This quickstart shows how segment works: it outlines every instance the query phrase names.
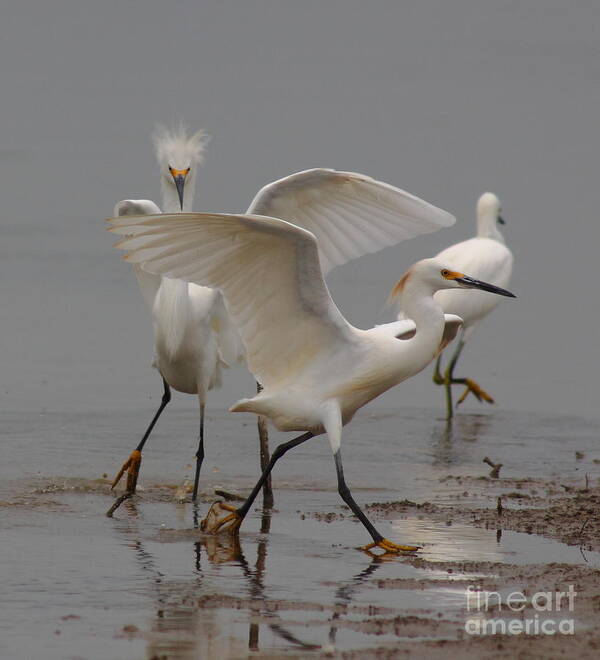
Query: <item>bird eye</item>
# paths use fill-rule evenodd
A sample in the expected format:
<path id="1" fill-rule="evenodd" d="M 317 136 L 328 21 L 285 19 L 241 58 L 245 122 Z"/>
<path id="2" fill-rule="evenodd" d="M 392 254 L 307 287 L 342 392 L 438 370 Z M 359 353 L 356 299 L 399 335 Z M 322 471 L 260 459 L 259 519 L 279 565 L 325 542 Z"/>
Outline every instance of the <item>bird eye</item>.
<path id="1" fill-rule="evenodd" d="M 441 271 L 441 275 L 446 278 L 449 274 L 449 270 L 445 269 L 444 269 L 442 270 Z"/>

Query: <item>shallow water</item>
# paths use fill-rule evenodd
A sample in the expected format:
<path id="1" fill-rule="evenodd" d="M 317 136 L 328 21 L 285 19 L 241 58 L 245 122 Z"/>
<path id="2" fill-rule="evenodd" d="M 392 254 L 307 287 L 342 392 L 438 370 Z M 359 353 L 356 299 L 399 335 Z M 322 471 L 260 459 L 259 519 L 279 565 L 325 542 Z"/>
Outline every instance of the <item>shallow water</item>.
<path id="1" fill-rule="evenodd" d="M 464 619 L 465 587 L 477 576 L 436 568 L 437 561 L 462 560 L 524 564 L 555 562 L 600 564 L 600 555 L 535 536 L 411 518 L 381 521 L 376 525 L 389 539 L 422 544 L 426 568 L 401 558 L 390 561 L 372 560 L 354 548 L 369 541 L 363 529 L 349 517 L 326 523 L 310 514 L 343 511 L 335 486 L 334 467 L 326 441 L 318 437 L 287 456 L 275 470 L 276 508 L 270 516 L 256 509 L 244 524 L 238 549 L 229 540 L 204 537 L 196 529 L 216 486 L 245 491 L 257 477 L 253 420 L 214 411 L 209 417 L 203 501 L 198 507 L 174 501 L 175 487 L 191 476 L 195 415 L 192 409 L 167 419 L 152 439 L 145 454 L 139 498 L 124 503 L 111 520 L 103 515 L 112 501 L 104 474 L 114 472 L 127 453 L 140 423 L 135 413 L 61 415 L 50 413 L 31 418 L 9 414 L 4 427 L 5 459 L 0 466 L 0 520 L 3 536 L 0 570 L 3 577 L 3 597 L 0 606 L 0 657 L 15 658 L 173 658 L 246 657 L 248 653 L 315 652 L 333 645 L 337 650 L 383 646 L 408 637 L 448 635 L 448 630 L 420 629 L 404 617 L 421 614 L 453 621 Z M 464 485 L 447 476 L 484 476 L 490 469 L 481 462 L 486 455 L 503 465 L 504 478 L 539 477 L 574 483 L 598 479 L 600 453 L 593 424 L 572 418 L 499 413 L 458 417 L 451 431 L 428 410 L 404 410 L 399 413 L 362 414 L 347 430 L 344 440 L 344 469 L 359 503 L 404 499 L 442 504 L 467 499 Z M 389 586 L 389 579 L 428 580 L 427 585 Z M 494 505 L 494 488 L 472 503 Z"/>

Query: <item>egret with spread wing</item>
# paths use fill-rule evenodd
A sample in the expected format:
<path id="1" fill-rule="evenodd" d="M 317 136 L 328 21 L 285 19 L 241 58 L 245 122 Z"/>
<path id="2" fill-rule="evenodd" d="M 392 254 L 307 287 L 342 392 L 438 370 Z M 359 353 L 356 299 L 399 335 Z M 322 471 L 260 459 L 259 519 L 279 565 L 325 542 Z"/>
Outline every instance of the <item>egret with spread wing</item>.
<path id="1" fill-rule="evenodd" d="M 334 456 L 339 493 L 373 538 L 366 550 L 377 546 L 385 552 L 415 551 L 417 547 L 399 545 L 382 537 L 354 500 L 344 478 L 341 454 L 342 427 L 350 422 L 357 410 L 387 390 L 422 370 L 444 346 L 446 322 L 442 308 L 432 297 L 439 289 L 476 288 L 511 297 L 511 293 L 452 270 L 452 265 L 433 258 L 417 262 L 396 285 L 392 295 L 399 296 L 415 330 L 413 338 L 399 340 L 391 327 L 363 331 L 350 325 L 335 306 L 324 281 L 315 234 L 280 219 L 254 215 L 186 214 L 111 219 L 111 231 L 126 236 L 116 246 L 129 251 L 125 258 L 152 273 L 179 278 L 220 289 L 244 343 L 248 367 L 265 389 L 254 397 L 240 400 L 230 410 L 234 412 L 251 412 L 268 417 L 280 431 L 303 431 L 302 435 L 278 446 L 248 499 L 237 509 L 224 504 L 226 515 L 207 515 L 202 528 L 209 532 L 228 530 L 235 534 L 277 460 L 288 450 L 319 434 L 327 433 Z M 445 225 L 450 216 L 430 206 L 430 222 Z"/>
<path id="2" fill-rule="evenodd" d="M 251 203 L 247 213 L 276 216 L 312 231 L 317 238 L 324 273 L 357 257 L 380 250 L 387 246 L 453 224 L 454 218 L 443 211 L 404 191 L 361 174 L 318 168 L 293 174 L 263 187 Z M 170 386 L 183 392 L 198 393 L 201 413 L 200 437 L 193 496 L 195 500 L 204 450 L 203 439 L 204 395 L 219 379 L 210 380 L 210 374 L 220 374 L 216 345 L 225 363 L 237 359 L 235 326 L 229 317 L 218 292 L 179 280 L 140 272 L 139 267 L 136 271 L 142 291 L 152 310 L 155 324 L 155 363 L 163 377 L 165 393 L 158 411 L 140 443 L 123 466 L 114 483 L 128 470 L 128 492 L 135 488 L 143 446 L 157 419 L 170 399 Z M 165 211 L 180 204 L 185 211 L 191 207 L 193 193 L 189 188 L 200 154 L 197 150 L 201 143 L 197 137 L 162 132 L 157 139 L 157 153 L 161 169 Z M 264 470 L 268 463 L 267 432 L 258 419 L 261 442 L 261 466 Z M 219 313 L 217 326 L 222 330 L 215 335 L 210 332 L 213 309 Z M 126 200 L 123 207 L 117 205 L 116 215 L 134 210 L 133 200 Z M 272 503 L 269 479 L 265 483 L 265 502 Z"/>
<path id="3" fill-rule="evenodd" d="M 474 276 L 504 288 L 508 287 L 513 265 L 513 254 L 507 246 L 498 226 L 505 224 L 501 214 L 501 207 L 498 197 L 492 193 L 486 192 L 479 198 L 477 206 L 477 236 L 449 247 L 438 254 L 437 258 L 452 263 L 454 267 L 469 273 Z M 434 382 L 445 387 L 446 396 L 447 418 L 451 419 L 453 415 L 453 408 L 451 388 L 453 384 L 465 385 L 465 390 L 458 400 L 457 405 L 463 402 L 470 392 L 480 401 L 494 404 L 494 399 L 471 378 L 455 378 L 454 370 L 466 342 L 478 324 L 495 309 L 499 302 L 498 298 L 485 292 L 474 293 L 457 290 L 445 290 L 437 293 L 435 297 L 445 312 L 458 315 L 463 319 L 463 328 L 455 350 L 442 376 L 441 369 L 441 355 L 437 358 L 433 378 Z"/>

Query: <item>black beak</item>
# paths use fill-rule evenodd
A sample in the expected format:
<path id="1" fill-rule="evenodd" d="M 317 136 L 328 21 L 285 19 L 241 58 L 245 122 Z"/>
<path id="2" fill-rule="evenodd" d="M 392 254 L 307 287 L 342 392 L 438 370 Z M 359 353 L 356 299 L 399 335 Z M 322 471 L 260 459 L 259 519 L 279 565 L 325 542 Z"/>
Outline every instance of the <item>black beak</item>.
<path id="1" fill-rule="evenodd" d="M 502 216 L 498 216 L 498 223 L 502 225 L 505 225 L 506 223 Z"/>
<path id="2" fill-rule="evenodd" d="M 185 181 L 185 176 L 181 175 L 177 175 L 173 177 L 177 191 L 180 203 L 181 210 L 183 210 L 183 200 Z"/>
<path id="3" fill-rule="evenodd" d="M 469 288 L 474 288 L 500 295 L 507 297 L 517 298 L 516 296 L 510 292 L 506 290 L 488 283 L 471 278 L 467 276 L 454 280 Z"/>

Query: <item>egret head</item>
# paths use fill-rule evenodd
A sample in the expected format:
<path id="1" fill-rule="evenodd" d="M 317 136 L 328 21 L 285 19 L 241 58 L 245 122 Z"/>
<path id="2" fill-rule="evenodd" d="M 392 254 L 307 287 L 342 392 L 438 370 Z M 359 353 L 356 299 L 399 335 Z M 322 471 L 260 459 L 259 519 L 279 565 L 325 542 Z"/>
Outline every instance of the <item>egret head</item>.
<path id="1" fill-rule="evenodd" d="M 185 126 L 181 125 L 173 130 L 159 125 L 154 135 L 154 142 L 157 159 L 160 167 L 163 190 L 167 199 L 178 200 L 180 209 L 191 210 L 191 202 L 197 168 L 203 159 L 203 154 L 207 139 L 205 134 L 202 130 L 189 135 Z"/>
<path id="2" fill-rule="evenodd" d="M 478 225 L 480 232 L 489 226 L 491 228 L 496 228 L 497 225 L 504 225 L 505 221 L 502 217 L 502 211 L 500 201 L 494 193 L 486 192 L 479 198 L 477 205 L 477 211 Z"/>
<path id="3" fill-rule="evenodd" d="M 437 291 L 445 289 L 477 289 L 503 296 L 516 298 L 515 294 L 489 283 L 478 280 L 452 268 L 450 264 L 447 264 L 436 258 L 422 260 L 413 265 L 396 284 L 390 296 L 391 300 L 398 298 L 409 288 L 423 295 L 432 295 Z"/>

